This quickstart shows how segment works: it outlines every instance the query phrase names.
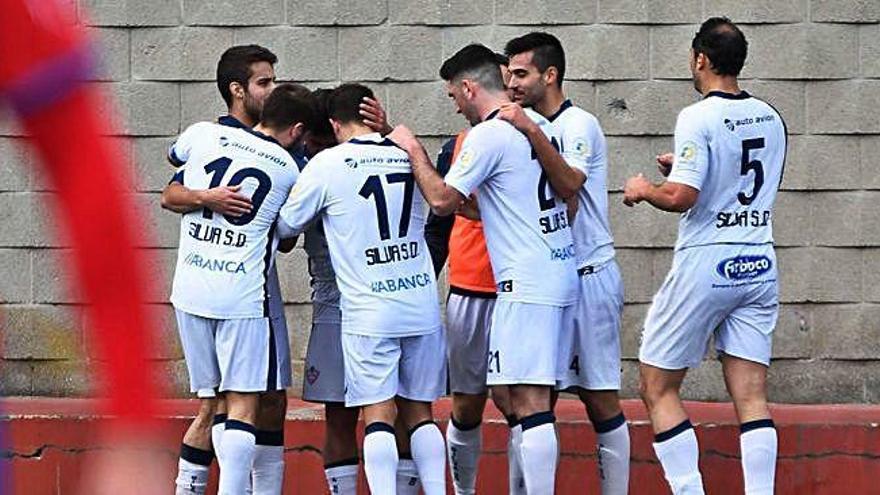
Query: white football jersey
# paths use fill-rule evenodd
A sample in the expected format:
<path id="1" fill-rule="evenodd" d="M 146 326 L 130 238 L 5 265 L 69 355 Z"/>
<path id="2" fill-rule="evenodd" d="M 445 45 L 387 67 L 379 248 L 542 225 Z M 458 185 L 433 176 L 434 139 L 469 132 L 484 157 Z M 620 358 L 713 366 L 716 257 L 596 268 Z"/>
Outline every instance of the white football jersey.
<path id="1" fill-rule="evenodd" d="M 240 193 L 251 198 L 254 207 L 251 213 L 238 217 L 228 217 L 203 208 L 181 216 L 180 238 L 171 298 L 174 308 L 199 316 L 219 319 L 269 317 L 268 273 L 274 262 L 278 239 L 274 232 L 278 213 L 300 173 L 291 156 L 272 138 L 251 130 L 210 123 L 198 123 L 189 127 L 170 148 L 169 156 L 183 164 L 174 180 L 193 190 L 205 190 L 213 187 L 241 185 Z"/>
<path id="2" fill-rule="evenodd" d="M 736 95 L 712 91 L 702 100 L 682 110 L 678 117 L 675 132 L 675 159 L 668 181 L 688 185 L 700 191 L 696 204 L 681 216 L 676 249 L 715 244 L 772 244 L 772 209 L 782 177 L 787 141 L 785 125 L 779 113 L 770 105 L 744 92 Z"/>
<path id="3" fill-rule="evenodd" d="M 586 181 L 578 192 L 579 206 L 572 228 L 578 267 L 600 265 L 615 257 L 608 213 L 607 170 L 607 150 L 605 138 L 600 125 L 596 117 L 566 100 L 555 114 L 547 118 L 556 126 L 561 137 L 560 144 L 560 152 L 568 164 L 584 173 L 586 177 Z"/>
<path id="4" fill-rule="evenodd" d="M 283 236 L 296 235 L 308 227 L 313 218 L 320 214 L 341 297 L 342 329 L 344 333 L 384 337 L 401 337 L 429 334 L 440 328 L 439 302 L 433 268 L 423 233 L 427 212 L 426 202 L 414 181 L 408 155 L 389 140 L 375 133 L 361 136 L 321 152 L 309 161 L 281 212 L 279 226 Z"/>
<path id="5" fill-rule="evenodd" d="M 575 252 L 565 204 L 553 191 L 526 136 L 504 121 L 495 118 L 494 113 L 468 133 L 457 158 L 445 179 L 447 184 L 467 196 L 479 188 L 477 196 L 499 299 L 566 307 L 574 302 L 577 294 Z M 558 148 L 559 136 L 554 125 L 534 111 L 526 109 L 526 113 L 535 121 Z"/>

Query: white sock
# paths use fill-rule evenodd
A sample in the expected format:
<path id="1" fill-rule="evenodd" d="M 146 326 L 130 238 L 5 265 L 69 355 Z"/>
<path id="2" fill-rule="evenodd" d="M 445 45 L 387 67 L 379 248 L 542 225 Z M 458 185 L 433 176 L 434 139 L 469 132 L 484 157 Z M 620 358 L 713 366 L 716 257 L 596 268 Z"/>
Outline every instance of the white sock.
<path id="1" fill-rule="evenodd" d="M 225 423 L 227 419 L 227 414 L 218 414 L 214 416 L 213 423 L 211 430 L 211 439 L 215 454 L 219 464 L 219 460 L 221 456 L 222 436 L 225 429 Z"/>
<path id="2" fill-rule="evenodd" d="M 522 437 L 522 426 L 518 423 L 511 427 L 508 445 L 509 491 L 510 495 L 526 495 L 525 481 L 522 469 L 522 455 L 521 451 Z"/>
<path id="3" fill-rule="evenodd" d="M 740 440 L 742 465 L 745 484 L 745 495 L 773 495 L 774 491 L 778 439 L 776 429 L 771 419 L 747 422 L 741 425 L 741 432 Z"/>
<path id="4" fill-rule="evenodd" d="M 554 493 L 558 451 L 558 441 L 555 428 L 555 418 L 551 412 L 547 411 L 529 416 L 521 420 L 522 432 L 521 452 L 522 466 L 526 487 L 526 492 L 530 494 L 550 495 Z"/>
<path id="5" fill-rule="evenodd" d="M 325 467 L 325 474 L 330 494 L 335 495 L 356 495 L 357 491 L 357 479 L 359 467 L 356 458 L 353 464 L 345 464 L 335 465 L 331 467 Z"/>
<path id="6" fill-rule="evenodd" d="M 614 418 L 594 425 L 597 433 L 597 446 L 600 481 L 602 495 L 625 495 L 629 493 L 630 447 L 630 441 L 629 430 L 624 416 L 622 413 Z"/>
<path id="7" fill-rule="evenodd" d="M 654 450 L 663 467 L 664 473 L 674 495 L 704 495 L 701 475 L 698 467 L 699 449 L 696 436 L 690 421 L 686 421 L 668 431 L 655 436 Z"/>
<path id="8" fill-rule="evenodd" d="M 284 474 L 284 441 L 283 430 L 275 431 L 262 431 L 257 431 L 257 439 L 252 476 L 253 486 L 253 494 L 258 495 L 280 495 L 282 491 Z"/>
<path id="9" fill-rule="evenodd" d="M 399 459 L 396 474 L 397 495 L 418 495 L 421 487 L 417 465 L 412 458 L 403 457 Z"/>
<path id="10" fill-rule="evenodd" d="M 225 432 L 223 432 L 222 445 L 223 456 L 219 459 L 220 467 L 220 475 L 218 495 L 240 495 L 249 491 L 251 480 L 251 472 L 253 468 L 256 445 L 256 430 L 252 425 L 236 420 L 227 420 Z"/>
<path id="11" fill-rule="evenodd" d="M 176 495 L 193 495 L 191 494 L 204 495 L 207 484 L 209 473 L 210 465 L 214 456 L 213 452 L 207 451 L 182 444 L 180 457 L 178 467 L 178 475 L 176 481 Z"/>
<path id="12" fill-rule="evenodd" d="M 448 460 L 452 477 L 455 495 L 474 495 L 478 466 L 482 445 L 481 426 L 478 425 L 462 429 L 465 425 L 457 425 L 455 420 L 451 419 L 447 426 L 446 436 Z"/>
<path id="13" fill-rule="evenodd" d="M 371 493 L 377 495 L 394 494 L 396 489 L 396 477 L 398 458 L 397 446 L 393 427 L 387 423 L 375 422 L 366 427 L 363 445 L 364 468 Z"/>
<path id="14" fill-rule="evenodd" d="M 422 489 L 425 495 L 446 495 L 446 450 L 443 435 L 434 421 L 417 425 L 412 431 L 410 438 L 410 443 L 412 455 L 418 469 L 418 474 L 422 485 Z"/>

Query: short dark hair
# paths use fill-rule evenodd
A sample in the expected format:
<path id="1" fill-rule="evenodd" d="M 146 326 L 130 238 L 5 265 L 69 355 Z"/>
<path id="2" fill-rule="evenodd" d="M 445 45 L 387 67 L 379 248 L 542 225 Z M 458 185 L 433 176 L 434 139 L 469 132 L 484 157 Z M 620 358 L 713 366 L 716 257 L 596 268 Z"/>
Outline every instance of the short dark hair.
<path id="1" fill-rule="evenodd" d="M 487 47 L 480 44 L 472 44 L 464 47 L 443 63 L 440 69 L 439 74 L 442 79 L 449 82 L 465 78 L 472 79 L 478 82 L 487 89 L 501 91 L 505 90 L 500 67 L 500 61 L 497 54 Z"/>
<path id="2" fill-rule="evenodd" d="M 218 88 L 227 106 L 232 105 L 232 95 L 229 87 L 232 82 L 237 82 L 247 89 L 248 80 L 252 74 L 250 68 L 251 64 L 258 62 L 267 62 L 274 66 L 277 61 L 277 56 L 268 49 L 258 45 L 240 45 L 229 48 L 222 54 L 218 63 L 216 76 Z"/>
<path id="3" fill-rule="evenodd" d="M 266 99 L 263 108 L 260 121 L 261 125 L 274 129 L 283 129 L 301 122 L 307 130 L 314 128 L 317 115 L 317 106 L 312 92 L 302 85 L 290 83 L 284 83 L 278 85 Z"/>
<path id="4" fill-rule="evenodd" d="M 554 35 L 544 32 L 532 32 L 509 41 L 505 47 L 505 53 L 509 57 L 530 51 L 533 51 L 532 62 L 542 74 L 550 67 L 556 67 L 558 73 L 557 86 L 561 88 L 566 69 L 565 53 L 561 43 Z"/>
<path id="5" fill-rule="evenodd" d="M 692 46 L 695 56 L 701 53 L 708 57 L 713 72 L 719 75 L 739 76 L 747 56 L 747 42 L 743 33 L 731 20 L 725 17 L 711 17 L 703 23 L 693 39 Z"/>
<path id="6" fill-rule="evenodd" d="M 329 114 L 328 109 L 330 97 L 333 92 L 332 89 L 323 88 L 317 89 L 312 92 L 315 102 L 317 108 L 315 125 L 312 129 L 312 134 L 324 137 L 331 137 L 335 139 L 335 135 L 332 127 L 329 121 Z"/>
<path id="7" fill-rule="evenodd" d="M 341 85 L 333 90 L 328 99 L 327 106 L 328 117 L 341 123 L 362 122 L 364 117 L 360 114 L 360 105 L 365 97 L 375 98 L 373 91 L 368 87 L 364 85 L 355 83 L 347 83 Z"/>

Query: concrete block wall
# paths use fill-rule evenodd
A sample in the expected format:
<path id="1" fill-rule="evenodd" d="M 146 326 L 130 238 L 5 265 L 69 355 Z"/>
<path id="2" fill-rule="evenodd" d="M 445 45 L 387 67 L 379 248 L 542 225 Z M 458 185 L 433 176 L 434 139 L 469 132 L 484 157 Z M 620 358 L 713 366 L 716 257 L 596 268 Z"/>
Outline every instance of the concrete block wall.
<path id="1" fill-rule="evenodd" d="M 215 118 L 225 110 L 213 81 L 217 56 L 232 43 L 261 43 L 279 54 L 278 78 L 324 87 L 344 81 L 364 81 L 374 87 L 395 123 L 405 123 L 426 139 L 432 151 L 463 126 L 436 75 L 441 61 L 465 44 L 477 40 L 499 50 L 509 38 L 538 28 L 560 36 L 568 52 L 567 91 L 577 104 L 595 113 L 609 138 L 611 219 L 626 286 L 623 344 L 625 396 L 635 397 L 637 378 L 636 357 L 641 324 L 652 297 L 669 268 L 677 218 L 646 208 L 624 209 L 620 191 L 625 178 L 639 171 L 654 175 L 653 155 L 670 148 L 676 112 L 696 99 L 687 70 L 688 46 L 699 22 L 711 15 L 727 15 L 741 24 L 750 42 L 750 53 L 741 85 L 779 108 L 791 133 L 787 168 L 776 211 L 782 302 L 771 371 L 771 399 L 781 402 L 877 402 L 880 398 L 880 225 L 877 214 L 880 197 L 880 3 L 875 0 L 576 0 L 499 0 L 479 2 L 455 0 L 252 0 L 65 0 L 69 21 L 86 26 L 103 48 L 103 64 L 93 83 L 115 100 L 117 112 L 104 111 L 118 130 L 112 138 L 124 153 L 122 163 L 138 180 L 132 191 L 147 227 L 153 234 L 154 271 L 160 291 L 153 302 L 161 318 L 161 347 L 154 352 L 176 395 L 186 390 L 186 376 L 172 311 L 166 302 L 177 242 L 177 217 L 158 208 L 158 193 L 172 174 L 162 155 L 173 137 L 193 122 Z M 52 188 L 35 168 L 27 138 L 0 110 L 0 311 L 3 316 L 0 395 L 84 395 L 90 392 L 89 366 L 100 370 L 78 295 L 71 292 L 62 266 L 70 245 L 52 223 Z M 299 249 L 278 258 L 291 335 L 298 390 L 311 310 L 304 252 Z M 686 397 L 720 401 L 725 395 L 718 364 L 710 360 L 688 377 Z"/>

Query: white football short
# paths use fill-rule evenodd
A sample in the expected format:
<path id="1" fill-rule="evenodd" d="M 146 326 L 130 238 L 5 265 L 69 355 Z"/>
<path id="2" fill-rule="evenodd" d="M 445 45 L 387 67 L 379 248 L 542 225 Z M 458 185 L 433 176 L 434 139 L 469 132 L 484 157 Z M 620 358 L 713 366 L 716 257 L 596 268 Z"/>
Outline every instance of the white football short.
<path id="1" fill-rule="evenodd" d="M 283 377 L 279 363 L 279 352 L 274 319 L 267 318 L 219 319 L 206 318 L 175 310 L 178 326 L 190 379 L 191 391 L 196 392 L 206 389 L 216 389 L 220 391 L 259 392 L 282 390 L 289 385 L 290 377 L 289 371 Z M 289 356 L 289 350 L 281 352 Z"/>
<path id="2" fill-rule="evenodd" d="M 414 401 L 432 402 L 445 393 L 447 373 L 445 332 L 441 328 L 430 334 L 398 338 L 370 336 L 342 333 L 345 381 L 345 403 L 348 408 L 376 404 L 398 396 Z"/>
<path id="3" fill-rule="evenodd" d="M 490 330 L 487 381 L 488 386 L 522 384 L 555 386 L 557 376 L 558 344 L 562 327 L 568 308 L 546 305 L 510 301 L 499 299 L 495 303 Z"/>
<path id="4" fill-rule="evenodd" d="M 489 335 L 495 299 L 483 297 L 450 293 L 446 306 L 447 340 L 447 349 L 450 391 L 454 393 L 475 394 L 482 394 L 487 392 L 486 380 L 487 375 Z"/>
<path id="5" fill-rule="evenodd" d="M 304 364 L 303 400 L 321 403 L 345 403 L 345 383 L 344 362 L 341 338 L 341 323 L 331 323 L 313 322 Z"/>
<path id="6" fill-rule="evenodd" d="M 620 390 L 621 360 L 620 340 L 621 318 L 624 297 L 622 278 L 617 263 L 613 259 L 599 266 L 580 270 L 578 300 L 569 313 L 561 334 L 559 352 L 557 389 L 564 390 L 575 387 L 591 390 Z"/>
<path id="7" fill-rule="evenodd" d="M 645 322 L 639 356 L 640 362 L 665 369 L 674 370 L 698 366 L 707 353 L 710 340 L 714 333 L 716 350 L 720 353 L 769 366 L 772 349 L 772 335 L 778 316 L 778 290 L 776 258 L 772 245 L 712 245 L 681 250 L 675 253 L 672 267 L 663 284 L 654 298 Z"/>

